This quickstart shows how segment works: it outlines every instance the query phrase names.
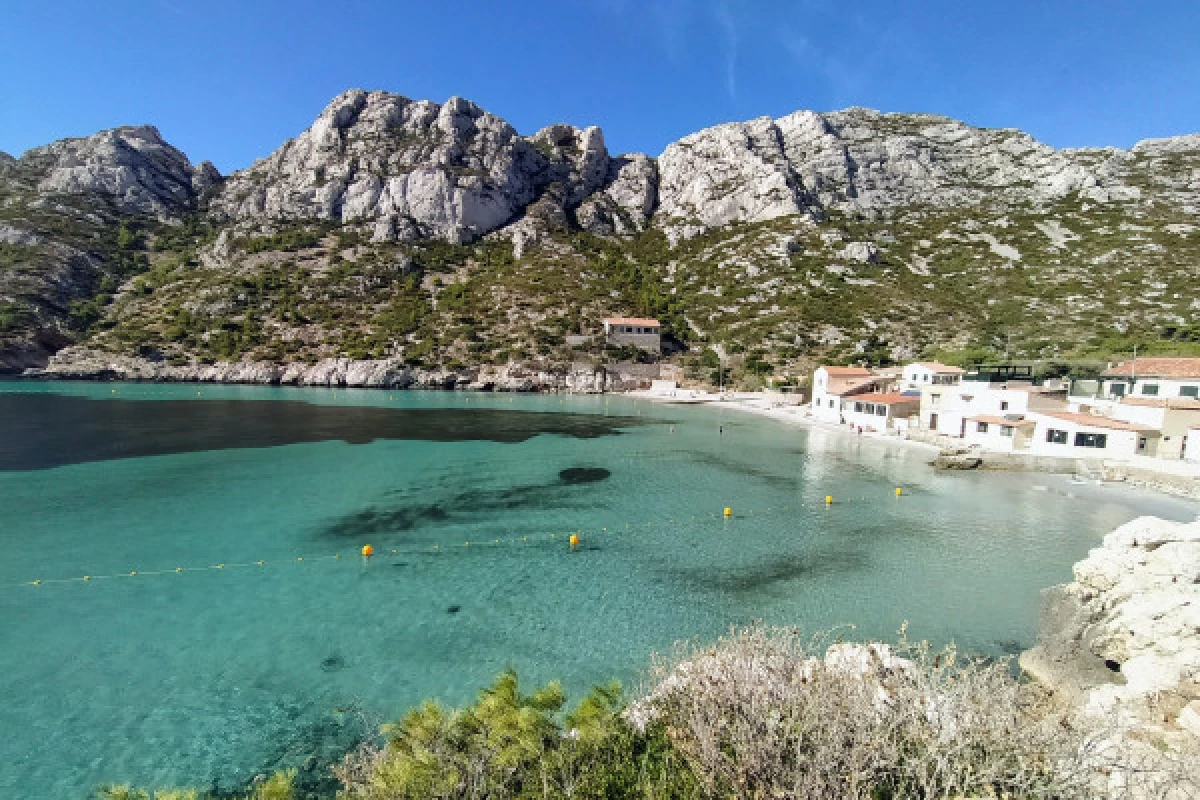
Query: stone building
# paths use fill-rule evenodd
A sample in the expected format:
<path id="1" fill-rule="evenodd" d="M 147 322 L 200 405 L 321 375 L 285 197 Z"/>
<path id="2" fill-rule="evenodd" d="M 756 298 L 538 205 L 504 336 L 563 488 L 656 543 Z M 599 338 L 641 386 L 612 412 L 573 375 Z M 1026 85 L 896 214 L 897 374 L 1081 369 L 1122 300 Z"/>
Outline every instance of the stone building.
<path id="1" fill-rule="evenodd" d="M 617 346 L 632 345 L 641 349 L 654 352 L 661 352 L 661 324 L 657 319 L 645 318 L 631 318 L 615 317 L 603 319 L 606 344 Z"/>

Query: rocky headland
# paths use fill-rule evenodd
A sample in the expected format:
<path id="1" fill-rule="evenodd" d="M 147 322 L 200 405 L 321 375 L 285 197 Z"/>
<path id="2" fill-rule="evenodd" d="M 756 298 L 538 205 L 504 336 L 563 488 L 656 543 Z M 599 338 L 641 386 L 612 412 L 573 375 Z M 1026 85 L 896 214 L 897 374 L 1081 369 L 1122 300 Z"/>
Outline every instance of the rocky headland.
<path id="1" fill-rule="evenodd" d="M 602 365 L 578 364 L 540 369 L 513 364 L 494 366 L 445 368 L 412 366 L 399 359 L 367 359 L 329 358 L 311 364 L 244 361 L 177 365 L 134 356 L 121 356 L 72 345 L 53 355 L 45 368 L 27 370 L 24 377 L 51 380 L 97 380 L 280 385 L 284 386 L 532 392 L 566 392 L 584 394 L 629 390 L 646 384 L 645 365 Z"/>
<path id="2" fill-rule="evenodd" d="M 1020 665 L 1032 677 L 1090 717 L 1114 724 L 1129 743 L 1173 751 L 1200 753 L 1200 521 L 1181 523 L 1143 516 L 1114 530 L 1083 560 L 1074 565 L 1074 581 L 1046 591 L 1038 645 L 1021 656 Z"/>

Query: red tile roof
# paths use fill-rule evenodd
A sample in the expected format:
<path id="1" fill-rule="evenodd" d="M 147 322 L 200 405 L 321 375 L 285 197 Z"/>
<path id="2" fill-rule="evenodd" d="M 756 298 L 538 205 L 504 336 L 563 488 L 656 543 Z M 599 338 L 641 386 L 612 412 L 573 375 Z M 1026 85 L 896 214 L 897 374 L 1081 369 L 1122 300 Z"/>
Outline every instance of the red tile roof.
<path id="1" fill-rule="evenodd" d="M 855 402 L 872 402 L 878 404 L 889 405 L 905 403 L 920 403 L 920 396 L 907 395 L 896 392 L 889 393 L 874 393 L 859 395 L 855 395 L 853 398 Z"/>
<path id="2" fill-rule="evenodd" d="M 845 377 L 856 376 L 871 376 L 872 372 L 868 369 L 863 367 L 821 366 L 830 376 L 841 376 Z"/>
<path id="3" fill-rule="evenodd" d="M 603 319 L 603 322 L 609 324 L 615 324 L 641 326 L 646 326 L 661 327 L 660 320 L 649 318 L 633 318 L 615 317 Z"/>
<path id="4" fill-rule="evenodd" d="M 1070 412 L 1037 412 L 1045 416 L 1063 420 L 1084 426 L 1107 429 L 1131 431 L 1146 433 L 1160 433 L 1156 428 L 1139 425 L 1090 414 Z"/>
<path id="5" fill-rule="evenodd" d="M 1171 378 L 1200 378 L 1200 358 L 1162 357 L 1138 358 L 1132 361 L 1121 362 L 1103 372 L 1103 377 L 1128 377 L 1132 375 L 1139 378 L 1146 377 Z"/>

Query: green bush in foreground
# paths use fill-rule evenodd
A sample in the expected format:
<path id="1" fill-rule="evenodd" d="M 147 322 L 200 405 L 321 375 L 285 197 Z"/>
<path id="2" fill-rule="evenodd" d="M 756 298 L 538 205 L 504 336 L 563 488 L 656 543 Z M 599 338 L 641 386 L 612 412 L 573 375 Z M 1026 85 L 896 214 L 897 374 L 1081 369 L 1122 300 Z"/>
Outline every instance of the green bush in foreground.
<path id="1" fill-rule="evenodd" d="M 683 798 L 697 796 L 697 783 L 659 726 L 641 734 L 628 725 L 622 717 L 620 685 L 597 687 L 560 721 L 566 698 L 558 682 L 550 683 L 528 695 L 521 694 L 516 673 L 507 670 L 466 709 L 449 710 L 431 701 L 408 713 L 399 723 L 384 728 L 390 739 L 384 747 L 367 744 L 351 755 L 334 771 L 345 786 L 339 796 L 348 800 L 415 800 L 419 798 Z"/>
<path id="2" fill-rule="evenodd" d="M 105 786 L 100 789 L 97 795 L 97 800 L 208 800 L 211 796 L 194 789 L 163 789 L 151 791 L 123 786 Z M 295 770 L 276 772 L 264 781 L 258 783 L 246 794 L 240 796 L 239 800 L 296 800 L 298 796 L 295 787 Z"/>
<path id="3" fill-rule="evenodd" d="M 625 706 L 618 684 L 596 687 L 569 713 L 562 687 L 555 681 L 524 695 L 515 672 L 507 670 L 468 707 L 453 710 L 429 701 L 383 729 L 386 742 L 367 741 L 332 769 L 340 783 L 339 800 L 642 800 L 807 799 L 987 798 L 1081 800 L 1096 798 L 1200 798 L 1200 753 L 1178 752 L 1129 739 L 1118 727 L 1078 715 L 1012 675 L 1006 662 L 966 658 L 951 648 L 936 651 L 926 644 L 825 644 L 820 638 L 804 638 L 794 629 L 751 626 L 708 644 L 682 644 L 671 658 L 655 659 L 644 695 Z M 294 800 L 294 773 L 281 773 L 255 786 L 245 800 Z M 100 793 L 103 800 L 202 800 L 200 793 L 184 791 L 148 792 L 113 786 Z"/>

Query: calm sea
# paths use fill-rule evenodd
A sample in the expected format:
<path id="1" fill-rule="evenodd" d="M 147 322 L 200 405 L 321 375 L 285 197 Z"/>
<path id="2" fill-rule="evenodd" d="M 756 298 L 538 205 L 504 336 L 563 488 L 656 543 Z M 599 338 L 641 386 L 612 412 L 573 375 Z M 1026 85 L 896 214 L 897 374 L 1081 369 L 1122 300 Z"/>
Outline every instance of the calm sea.
<path id="1" fill-rule="evenodd" d="M 1063 476 L 934 472 L 927 451 L 837 433 L 785 426 L 746 414 L 608 398 L 163 385 L 0 382 L 0 784 L 0 797 L 82 798 L 103 781 L 229 789 L 273 768 L 323 764 L 367 730 L 427 697 L 460 704 L 508 665 L 531 683 L 559 677 L 576 697 L 591 684 L 616 677 L 634 688 L 651 654 L 682 638 L 710 638 L 754 619 L 818 630 L 844 626 L 845 637 L 892 637 L 906 619 L 912 634 L 988 654 L 1014 654 L 1034 639 L 1039 590 L 1070 579 L 1070 568 L 1114 526 L 1144 513 L 1191 520 L 1198 505 L 1117 486 L 1073 485 Z M 368 561 L 357 555 L 365 543 L 376 551 Z"/>

